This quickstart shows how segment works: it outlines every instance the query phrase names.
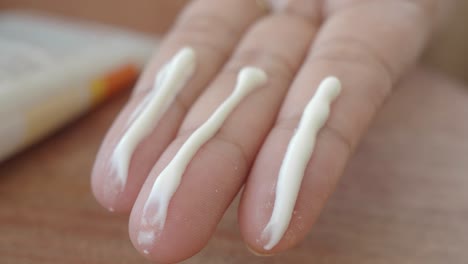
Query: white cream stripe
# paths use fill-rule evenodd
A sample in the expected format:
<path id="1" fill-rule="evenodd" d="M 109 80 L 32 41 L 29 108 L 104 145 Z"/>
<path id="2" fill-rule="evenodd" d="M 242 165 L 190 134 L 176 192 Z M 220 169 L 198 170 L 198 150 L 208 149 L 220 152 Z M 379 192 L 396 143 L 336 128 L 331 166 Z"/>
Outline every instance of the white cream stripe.
<path id="1" fill-rule="evenodd" d="M 290 223 L 297 198 L 306 167 L 313 153 L 317 135 L 320 129 L 322 128 L 329 116 L 331 105 L 341 91 L 341 83 L 336 77 L 328 77 L 322 81 L 313 97 L 307 105 L 302 116 L 297 130 L 289 143 L 279 174 L 276 186 L 275 200 L 272 215 L 262 234 L 262 240 L 269 240 L 264 247 L 265 250 L 271 250 L 281 239 L 284 235 Z"/>
<path id="2" fill-rule="evenodd" d="M 130 119 L 130 124 L 127 130 L 117 145 L 112 155 L 111 161 L 117 176 L 117 185 L 123 190 L 126 184 L 130 162 L 134 151 L 137 146 L 145 137 L 149 135 L 174 100 L 176 96 L 185 85 L 192 75 L 195 69 L 195 53 L 193 49 L 186 47 L 179 51 L 155 78 L 153 90 L 149 92 L 146 98 L 142 100 L 142 106 L 136 108 Z"/>

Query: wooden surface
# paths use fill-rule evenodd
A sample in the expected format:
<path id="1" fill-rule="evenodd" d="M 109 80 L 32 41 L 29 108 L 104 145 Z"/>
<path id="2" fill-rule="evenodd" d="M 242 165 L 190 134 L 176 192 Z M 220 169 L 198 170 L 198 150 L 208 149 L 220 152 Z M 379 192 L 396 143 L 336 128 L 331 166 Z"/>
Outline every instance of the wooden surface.
<path id="1" fill-rule="evenodd" d="M 468 233 L 468 90 L 436 79 L 428 79 L 421 85 L 407 84 L 407 88 L 398 90 L 389 101 L 359 148 L 342 181 L 313 231 L 301 246 L 287 253 L 271 258 L 261 258 L 251 255 L 243 245 L 237 229 L 235 207 L 229 210 L 207 248 L 185 263 L 378 263 L 467 263 Z M 120 96 L 70 125 L 52 137 L 10 160 L 0 164 L 0 263 L 147 263 L 132 247 L 128 239 L 126 217 L 116 217 L 98 206 L 90 192 L 89 174 L 98 146 L 114 117 L 125 101 L 125 96 Z M 123 22 L 108 14 L 101 16 L 96 12 L 67 7 L 56 0 L 31 1 L 25 0 L 4 1 L 0 5 L 31 6 L 56 11 L 64 14 L 106 21 L 155 32 L 165 29 L 172 16 L 157 19 L 150 25 L 151 18 L 149 14 L 135 21 L 123 15 Z M 428 58 L 443 69 L 454 69 L 451 73 L 467 79 L 467 68 L 463 66 L 461 51 L 449 50 L 460 54 L 457 58 L 436 47 Z M 443 41 L 441 48 L 459 45 Z M 177 11 L 177 3 L 167 7 Z M 155 0 L 152 5 L 164 2 Z"/>

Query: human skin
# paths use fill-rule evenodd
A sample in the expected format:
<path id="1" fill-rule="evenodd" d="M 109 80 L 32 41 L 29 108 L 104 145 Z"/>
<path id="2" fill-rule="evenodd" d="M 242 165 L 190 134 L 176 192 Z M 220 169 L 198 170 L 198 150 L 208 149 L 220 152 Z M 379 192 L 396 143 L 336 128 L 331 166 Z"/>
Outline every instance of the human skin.
<path id="1" fill-rule="evenodd" d="M 233 89 L 236 75 L 240 68 L 247 65 L 257 66 L 265 70 L 269 77 L 267 88 L 256 91 L 243 101 L 228 118 L 218 133 L 202 147 L 188 167 L 169 207 L 165 228 L 157 237 L 148 255 L 150 259 L 165 263 L 175 262 L 188 258 L 203 248 L 213 233 L 224 212 L 245 183 L 238 215 L 241 232 L 248 247 L 260 254 L 272 254 L 284 251 L 299 243 L 312 227 L 327 199 L 332 192 L 356 146 L 382 104 L 417 61 L 448 7 L 449 1 L 425 0 L 339 0 L 319 1 L 301 0 L 291 1 L 286 11 L 268 13 L 251 0 L 196 0 L 188 6 L 164 41 L 137 85 L 134 94 L 109 131 L 98 155 L 92 177 L 94 195 L 104 207 L 123 213 L 130 213 L 130 236 L 138 250 L 144 251 L 137 242 L 143 207 L 156 178 L 191 133 L 204 122 Z M 328 75 L 336 75 L 343 83 L 343 92 L 334 104 L 328 121 L 319 134 L 315 150 L 306 170 L 292 220 L 285 237 L 270 252 L 263 249 L 265 242 L 259 238 L 271 214 L 275 184 L 284 153 L 303 110 L 321 80 Z M 152 133 L 137 147 L 130 165 L 128 181 L 123 192 L 108 192 L 114 178 L 109 164 L 112 151 L 122 135 L 129 116 L 152 86 L 154 76 L 163 64 L 183 46 L 192 46 L 197 54 L 197 68 L 193 77 L 176 99 Z"/>

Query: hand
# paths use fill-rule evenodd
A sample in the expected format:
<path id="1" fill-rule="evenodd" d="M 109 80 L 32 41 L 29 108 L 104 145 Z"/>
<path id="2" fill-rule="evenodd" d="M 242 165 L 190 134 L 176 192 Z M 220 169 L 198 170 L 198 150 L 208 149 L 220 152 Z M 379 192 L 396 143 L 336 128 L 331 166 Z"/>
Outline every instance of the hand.
<path id="1" fill-rule="evenodd" d="M 189 257 L 202 249 L 213 233 L 224 212 L 241 188 L 245 184 L 239 211 L 240 228 L 245 241 L 252 250 L 262 254 L 278 253 L 292 247 L 303 239 L 312 226 L 340 177 L 347 162 L 370 122 L 395 85 L 416 61 L 427 43 L 449 1 L 425 0 L 385 0 L 380 1 L 336 0 L 323 1 L 301 0 L 292 1 L 281 11 L 268 14 L 252 0 L 197 0 L 188 7 L 167 37 L 139 83 L 132 98 L 108 133 L 97 159 L 92 178 L 94 193 L 102 205 L 118 212 L 131 212 L 130 235 L 134 244 L 141 251 L 145 250 L 137 242 L 143 206 L 157 176 L 195 128 L 204 122 L 232 90 L 237 72 L 242 66 L 253 65 L 265 70 L 270 78 L 267 87 L 256 91 L 246 98 L 228 118 L 219 132 L 197 153 L 184 175 L 180 186 L 171 201 L 165 227 L 158 235 L 148 253 L 149 258 L 163 262 L 175 262 Z M 279 244 L 270 251 L 264 251 L 261 234 L 270 217 L 274 198 L 273 189 L 286 148 L 305 106 L 312 96 L 319 82 L 328 75 L 336 75 L 343 83 L 343 91 L 332 108 L 332 113 L 317 139 L 317 144 L 306 171 L 289 229 Z M 183 46 L 192 46 L 198 55 L 196 72 L 153 131 L 135 150 L 130 166 L 128 179 L 123 191 L 115 191 L 115 174 L 110 165 L 110 157 L 117 142 L 123 134 L 130 115 L 151 88 L 154 74 Z"/>

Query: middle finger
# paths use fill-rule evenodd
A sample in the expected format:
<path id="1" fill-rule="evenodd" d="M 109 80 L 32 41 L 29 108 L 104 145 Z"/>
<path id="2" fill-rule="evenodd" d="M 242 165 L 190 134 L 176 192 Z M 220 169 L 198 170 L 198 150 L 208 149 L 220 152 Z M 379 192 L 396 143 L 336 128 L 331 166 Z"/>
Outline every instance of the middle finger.
<path id="1" fill-rule="evenodd" d="M 165 262 L 178 261 L 200 250 L 207 242 L 224 212 L 241 187 L 257 152 L 266 135 L 274 123 L 277 112 L 292 80 L 299 67 L 316 30 L 315 25 L 302 17 L 283 14 L 275 14 L 262 19 L 251 28 L 230 60 L 215 80 L 191 108 L 182 125 L 177 138 L 171 143 L 153 169 L 143 187 L 132 211 L 130 222 L 130 231 L 132 240 L 138 249 L 148 253 L 153 259 Z M 164 227 L 149 241 L 138 241 L 139 233 L 155 232 L 156 227 L 143 226 L 144 207 L 156 178 L 195 129 L 200 126 L 227 97 L 232 92 L 236 76 L 240 69 L 247 65 L 261 68 L 268 74 L 268 83 L 260 88 L 239 104 L 225 121 L 218 133 L 205 144 L 195 155 L 183 175 L 181 183 L 170 202 Z"/>

